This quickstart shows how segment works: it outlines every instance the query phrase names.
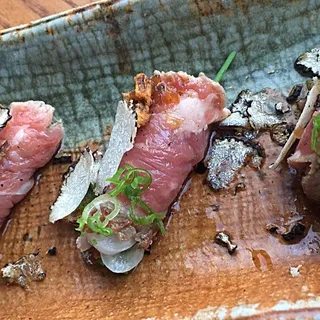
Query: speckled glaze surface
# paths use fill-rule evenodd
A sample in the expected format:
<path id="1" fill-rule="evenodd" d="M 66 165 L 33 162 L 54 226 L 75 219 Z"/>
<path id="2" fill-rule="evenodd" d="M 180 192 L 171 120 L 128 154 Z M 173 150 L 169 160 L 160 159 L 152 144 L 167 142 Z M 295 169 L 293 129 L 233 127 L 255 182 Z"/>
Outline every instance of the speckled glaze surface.
<path id="1" fill-rule="evenodd" d="M 149 75 L 155 70 L 182 70 L 195 75 L 204 71 L 209 77 L 213 77 L 230 51 L 237 50 L 238 56 L 230 72 L 226 75 L 224 83 L 230 99 L 234 98 L 240 88 L 256 89 L 266 87 L 286 88 L 301 79 L 292 67 L 295 58 L 306 49 L 310 48 L 319 42 L 320 21 L 318 17 L 320 5 L 317 1 L 292 0 L 284 1 L 266 0 L 262 1 L 250 0 L 204 0 L 172 1 L 166 0 L 140 1 L 105 1 L 39 21 L 33 24 L 2 33 L 0 51 L 0 101 L 8 105 L 12 100 L 42 99 L 56 107 L 58 117 L 63 119 L 66 129 L 65 146 L 70 147 L 89 138 L 101 139 L 107 124 L 112 123 L 115 107 L 121 93 L 132 87 L 132 76 L 139 72 L 144 72 Z"/>
<path id="2" fill-rule="evenodd" d="M 128 275 L 116 276 L 103 269 L 95 269 L 85 266 L 75 246 L 76 233 L 71 225 L 62 222 L 48 225 L 49 207 L 57 196 L 62 174 L 67 169 L 66 165 L 49 166 L 41 172 L 41 178 L 29 196 L 15 209 L 10 223 L 0 242 L 1 262 L 13 261 L 25 254 L 41 249 L 44 267 L 48 275 L 44 283 L 32 283 L 32 290 L 28 292 L 0 283 L 0 319 L 225 319 L 251 316 L 266 319 L 320 318 L 320 260 L 319 256 L 320 222 L 313 211 L 308 218 L 307 234 L 300 243 L 285 245 L 265 231 L 265 224 L 278 217 L 286 217 L 293 211 L 303 211 L 303 202 L 294 200 L 299 191 L 290 189 L 290 177 L 284 173 L 269 173 L 266 167 L 274 160 L 280 149 L 266 140 L 267 159 L 264 169 L 267 178 L 263 179 L 253 171 L 245 170 L 242 178 L 248 188 L 237 195 L 226 192 L 215 194 L 203 185 L 203 177 L 194 175 L 189 192 L 181 199 L 181 210 L 174 215 L 169 227 L 168 236 L 157 241 L 152 252 L 134 272 Z M 155 70 L 182 70 L 196 75 L 201 71 L 213 78 L 229 51 L 238 50 L 237 58 L 223 81 L 230 102 L 241 89 L 257 90 L 265 87 L 278 88 L 286 93 L 290 86 L 303 80 L 294 70 L 293 64 L 298 55 L 318 44 L 320 39 L 320 2 L 311 0 L 211 0 L 140 0 L 136 1 L 104 1 L 2 32 L 0 42 L 0 100 L 3 105 L 18 100 L 41 99 L 56 107 L 56 117 L 62 118 L 66 129 L 65 148 L 72 149 L 82 142 L 92 138 L 102 142 L 107 125 L 112 124 L 116 106 L 122 92 L 132 89 L 134 74 L 143 72 L 149 75 Z M 236 256 L 230 256 L 212 241 L 216 231 L 223 228 L 231 232 L 240 249 Z M 289 267 L 302 264 L 301 276 L 293 279 L 289 273 Z M 57 257 L 50 257 L 44 254 L 54 244 L 57 248 Z M 27 232 L 32 235 L 33 241 L 23 241 L 23 235 Z M 211 206 L 218 202 L 221 209 L 217 214 Z"/>

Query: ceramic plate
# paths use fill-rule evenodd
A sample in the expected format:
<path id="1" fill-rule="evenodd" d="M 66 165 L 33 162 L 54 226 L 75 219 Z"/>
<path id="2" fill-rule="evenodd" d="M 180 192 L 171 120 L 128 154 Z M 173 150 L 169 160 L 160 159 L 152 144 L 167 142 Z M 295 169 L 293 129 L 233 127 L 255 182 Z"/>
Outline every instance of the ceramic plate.
<path id="1" fill-rule="evenodd" d="M 73 226 L 61 221 L 53 225 L 48 223 L 49 207 L 56 198 L 61 181 L 61 174 L 66 171 L 68 165 L 50 165 L 41 171 L 41 178 L 27 198 L 16 207 L 0 243 L 3 264 L 40 249 L 47 274 L 45 281 L 32 284 L 31 291 L 27 292 L 18 287 L 1 284 L 0 299 L 0 316 L 5 319 L 222 319 L 243 317 L 280 318 L 320 318 L 320 258 L 318 253 L 320 242 L 320 219 L 310 215 L 305 237 L 298 243 L 286 245 L 266 232 L 264 225 L 273 218 L 288 216 L 292 210 L 302 210 L 294 200 L 299 191 L 288 188 L 289 177 L 269 172 L 267 168 L 279 151 L 266 137 L 264 142 L 269 150 L 264 169 L 266 179 L 260 179 L 256 172 L 245 169 L 241 177 L 248 188 L 236 196 L 229 193 L 213 193 L 203 185 L 203 177 L 196 175 L 192 176 L 191 190 L 181 199 L 181 209 L 174 214 L 166 237 L 157 240 L 150 255 L 130 275 L 115 275 L 102 268 L 86 266 L 75 246 L 76 233 Z M 3 105 L 18 100 L 43 100 L 56 107 L 56 118 L 62 118 L 66 131 L 63 149 L 72 151 L 89 140 L 103 142 L 107 127 L 112 123 L 120 93 L 133 89 L 133 76 L 141 71 L 150 76 L 154 70 L 182 70 L 195 75 L 202 71 L 210 77 L 214 76 L 230 51 L 235 50 L 239 53 L 223 81 L 230 103 L 241 89 L 258 90 L 265 87 L 277 88 L 286 94 L 289 87 L 304 80 L 293 70 L 293 63 L 299 54 L 317 45 L 320 39 L 320 2 L 310 0 L 237 0 L 155 0 L 103 1 L 2 32 L 0 40 L 0 100 Z M 212 241 L 220 223 L 233 235 L 239 249 L 235 256 L 230 256 Z M 292 278 L 288 267 L 301 265 L 301 277 Z M 51 258 L 45 254 L 50 246 L 57 246 L 57 255 Z M 210 210 L 210 205 L 220 203 L 219 215 Z M 197 188 L 203 192 L 195 199 L 190 197 Z M 23 241 L 25 232 L 32 236 L 32 241 Z"/>

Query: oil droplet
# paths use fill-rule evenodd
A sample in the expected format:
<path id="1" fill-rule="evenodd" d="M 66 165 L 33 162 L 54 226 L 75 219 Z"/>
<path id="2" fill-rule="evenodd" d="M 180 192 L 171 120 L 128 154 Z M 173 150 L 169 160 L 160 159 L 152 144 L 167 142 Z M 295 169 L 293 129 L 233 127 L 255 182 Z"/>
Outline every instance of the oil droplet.
<path id="1" fill-rule="evenodd" d="M 252 260 L 256 268 L 260 271 L 271 271 L 273 268 L 273 266 L 271 258 L 268 253 L 264 250 L 256 250 L 247 248 L 247 250 L 251 253 L 252 257 Z"/>

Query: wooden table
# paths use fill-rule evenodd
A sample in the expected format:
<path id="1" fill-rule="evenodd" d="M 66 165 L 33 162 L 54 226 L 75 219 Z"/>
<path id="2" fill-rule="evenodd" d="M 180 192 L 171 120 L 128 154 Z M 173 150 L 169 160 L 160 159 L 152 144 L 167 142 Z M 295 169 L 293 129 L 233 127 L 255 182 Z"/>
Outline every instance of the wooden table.
<path id="1" fill-rule="evenodd" d="M 29 22 L 46 16 L 64 11 L 82 5 L 89 3 L 94 2 L 94 0 L 0 0 L 0 30 L 4 29 Z"/>

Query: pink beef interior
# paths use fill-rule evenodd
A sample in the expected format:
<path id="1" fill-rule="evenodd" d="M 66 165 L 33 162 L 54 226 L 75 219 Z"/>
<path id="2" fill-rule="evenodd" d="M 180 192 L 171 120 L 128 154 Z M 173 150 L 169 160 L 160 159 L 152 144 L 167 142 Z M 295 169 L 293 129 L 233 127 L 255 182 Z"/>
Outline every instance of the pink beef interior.
<path id="1" fill-rule="evenodd" d="M 315 202 L 320 203 L 320 172 L 318 162 L 320 157 L 311 149 L 311 141 L 313 126 L 313 118 L 320 113 L 316 111 L 305 129 L 294 154 L 288 159 L 288 163 L 294 168 L 298 170 L 302 173 L 301 184 L 304 192 L 309 199 Z"/>
<path id="2" fill-rule="evenodd" d="M 33 186 L 34 182 L 33 174 L 37 169 L 42 167 L 49 162 L 57 150 L 63 137 L 63 130 L 61 122 L 50 127 L 52 119 L 54 108 L 42 102 L 36 101 L 29 101 L 24 103 L 20 102 L 11 104 L 10 111 L 12 118 L 8 123 L 4 129 L 0 131 L 0 146 L 6 142 L 7 145 L 0 159 L 0 220 L 7 216 L 14 205 L 23 199 Z"/>
<path id="3" fill-rule="evenodd" d="M 150 108 L 151 116 L 150 121 L 138 130 L 133 149 L 126 153 L 123 158 L 120 166 L 127 164 L 148 170 L 151 174 L 153 179 L 152 185 L 143 195 L 143 200 L 154 210 L 158 212 L 166 212 L 169 206 L 177 196 L 183 183 L 194 166 L 203 159 L 208 144 L 209 134 L 207 127 L 210 123 L 220 121 L 228 116 L 229 112 L 225 107 L 225 92 L 219 84 L 202 75 L 196 78 L 181 72 L 177 73 L 160 73 L 160 81 L 155 88 L 152 98 L 152 104 Z"/>
<path id="4" fill-rule="evenodd" d="M 311 141 L 313 126 L 313 121 L 314 117 L 320 113 L 316 111 L 305 129 L 294 153 L 291 157 L 288 158 L 288 162 L 290 166 L 298 170 L 308 170 L 310 163 L 312 163 L 317 157 L 316 153 L 312 150 L 311 145 Z"/>

